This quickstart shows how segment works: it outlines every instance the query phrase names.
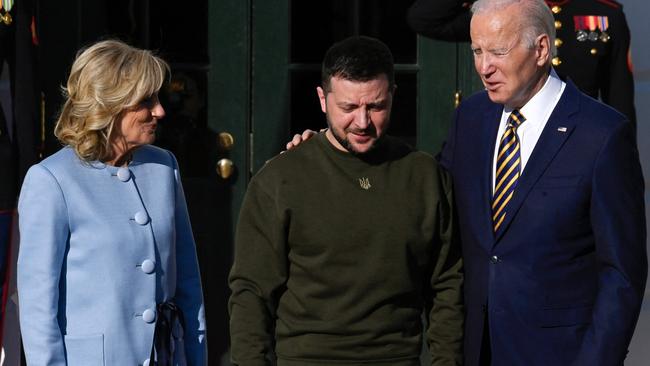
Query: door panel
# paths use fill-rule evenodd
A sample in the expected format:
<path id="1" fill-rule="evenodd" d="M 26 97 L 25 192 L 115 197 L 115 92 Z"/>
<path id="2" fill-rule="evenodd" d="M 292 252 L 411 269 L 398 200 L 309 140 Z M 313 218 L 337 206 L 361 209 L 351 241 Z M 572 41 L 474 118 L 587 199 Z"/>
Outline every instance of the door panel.
<path id="1" fill-rule="evenodd" d="M 188 206 L 196 208 L 192 217 L 194 227 L 196 219 L 201 220 L 203 233 L 195 233 L 203 278 L 203 286 L 206 297 L 206 315 L 208 322 L 208 341 L 210 365 L 228 365 L 229 332 L 227 303 L 229 295 L 227 277 L 232 263 L 234 231 L 240 207 L 249 180 L 250 92 L 250 38 L 251 30 L 250 17 L 251 5 L 249 0 L 208 0 L 208 52 L 210 64 L 207 74 L 208 85 L 207 92 L 207 125 L 216 147 L 211 154 L 210 179 L 201 186 Z M 227 159 L 232 162 L 234 170 L 231 176 L 225 179 L 216 174 L 216 163 L 222 159 Z M 217 144 L 218 134 L 228 133 L 232 138 L 232 145 L 229 149 Z"/>
<path id="2" fill-rule="evenodd" d="M 288 111 L 290 91 L 289 86 L 289 24 L 287 20 L 289 12 L 289 4 L 288 0 L 276 1 L 252 0 L 252 34 L 251 117 L 251 130 L 252 136 L 250 140 L 251 164 L 249 172 L 253 173 L 263 166 L 267 160 L 279 153 L 289 137 L 289 126 L 290 116 Z"/>
<path id="3" fill-rule="evenodd" d="M 453 117 L 453 112 L 458 102 L 481 88 L 481 82 L 474 69 L 473 58 L 469 43 L 465 42 L 459 43 L 436 41 L 423 37 L 418 37 L 418 48 L 420 67 L 418 82 L 418 126 L 421 132 L 418 134 L 417 147 L 434 155 L 440 151 Z"/>
<path id="4" fill-rule="evenodd" d="M 408 2 L 397 1 L 341 0 L 316 3 L 283 0 L 271 3 L 266 1 L 253 0 L 253 21 L 252 108 L 251 124 L 253 135 L 252 151 L 253 155 L 252 174 L 256 171 L 272 156 L 280 152 L 291 135 L 307 128 L 317 130 L 326 127 L 325 117 L 321 111 L 315 88 L 320 85 L 320 69 L 323 56 L 332 43 L 353 35 L 366 35 L 376 37 L 387 43 L 392 50 L 396 61 L 396 82 L 398 89 L 394 103 L 390 133 L 415 144 L 417 132 L 416 104 L 417 82 L 419 67 L 417 63 L 417 37 L 406 25 L 405 18 Z"/>

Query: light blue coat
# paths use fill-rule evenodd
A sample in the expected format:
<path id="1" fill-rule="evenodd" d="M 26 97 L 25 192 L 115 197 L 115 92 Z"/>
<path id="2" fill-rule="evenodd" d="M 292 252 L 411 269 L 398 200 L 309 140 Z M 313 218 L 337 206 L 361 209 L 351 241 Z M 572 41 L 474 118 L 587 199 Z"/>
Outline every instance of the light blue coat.
<path id="1" fill-rule="evenodd" d="M 97 162 L 89 164 L 80 161 L 71 148 L 67 147 L 29 169 L 22 188 L 19 201 L 20 248 L 17 271 L 21 329 L 28 365 L 68 365 L 73 366 L 148 365 L 154 334 L 157 303 L 172 300 L 181 308 L 185 318 L 184 344 L 177 343 L 177 351 L 184 351 L 189 365 L 207 365 L 204 308 L 195 247 L 176 160 L 170 152 L 148 145 L 136 150 L 128 168 L 117 168 Z M 181 358 L 176 364 L 186 364 Z"/>

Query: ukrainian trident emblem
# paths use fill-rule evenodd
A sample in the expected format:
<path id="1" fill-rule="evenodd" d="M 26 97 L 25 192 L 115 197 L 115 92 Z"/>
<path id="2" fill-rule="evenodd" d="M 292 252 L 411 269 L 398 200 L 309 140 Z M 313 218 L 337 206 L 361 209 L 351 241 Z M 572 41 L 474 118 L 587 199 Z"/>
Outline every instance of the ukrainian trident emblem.
<path id="1" fill-rule="evenodd" d="M 366 190 L 370 189 L 371 187 L 371 185 L 368 178 L 363 177 L 358 179 L 360 187 Z"/>

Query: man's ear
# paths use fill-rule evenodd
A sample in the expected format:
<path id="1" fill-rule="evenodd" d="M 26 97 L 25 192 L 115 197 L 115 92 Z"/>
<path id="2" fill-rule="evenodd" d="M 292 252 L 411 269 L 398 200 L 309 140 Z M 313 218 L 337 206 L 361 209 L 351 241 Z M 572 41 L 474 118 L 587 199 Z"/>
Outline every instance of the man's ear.
<path id="1" fill-rule="evenodd" d="M 323 90 L 321 86 L 317 87 L 317 92 L 321 107 L 322 112 L 325 113 L 326 113 L 327 110 L 326 105 L 326 94 L 324 90 Z"/>
<path id="2" fill-rule="evenodd" d="M 551 52 L 550 37 L 546 34 L 540 34 L 536 40 L 536 44 L 537 54 L 536 54 L 538 66 L 542 66 L 547 65 L 549 60 L 552 57 Z"/>

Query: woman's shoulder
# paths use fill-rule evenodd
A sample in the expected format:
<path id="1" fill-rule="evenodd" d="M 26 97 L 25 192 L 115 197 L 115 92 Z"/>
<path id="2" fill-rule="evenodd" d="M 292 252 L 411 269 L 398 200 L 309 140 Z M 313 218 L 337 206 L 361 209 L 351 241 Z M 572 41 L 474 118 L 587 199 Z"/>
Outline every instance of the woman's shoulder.
<path id="1" fill-rule="evenodd" d="M 108 168 L 104 163 L 97 161 L 86 162 L 80 159 L 72 148 L 66 146 L 43 160 L 37 164 L 38 168 L 34 166 L 32 169 L 44 168 L 56 177 L 74 175 L 78 173 L 86 175 L 84 172 L 88 169 L 94 169 L 103 171 Z M 163 165 L 172 169 L 177 169 L 178 165 L 174 156 L 170 151 L 151 145 L 146 145 L 139 148 L 134 152 L 132 162 L 130 166 L 133 168 L 139 165 L 145 165 L 150 164 Z"/>
<path id="2" fill-rule="evenodd" d="M 134 152 L 133 159 L 132 163 L 143 164 L 151 163 L 167 165 L 171 168 L 176 168 L 178 164 L 177 165 L 176 159 L 172 152 L 168 150 L 152 145 L 145 145 L 140 147 Z"/>
<path id="3" fill-rule="evenodd" d="M 65 146 L 55 153 L 47 157 L 37 164 L 35 164 L 39 166 L 45 168 L 50 172 L 65 171 L 69 171 L 73 169 L 77 169 L 85 164 L 78 157 L 72 148 L 68 146 Z"/>
<path id="4" fill-rule="evenodd" d="M 31 166 L 26 175 L 20 192 L 26 190 L 26 187 L 35 187 L 35 189 L 42 189 L 53 184 L 61 186 L 62 182 L 70 179 L 70 177 L 76 178 L 79 174 L 75 172 L 80 169 L 83 165 L 81 161 L 77 156 L 72 148 L 65 147 L 44 159 L 38 163 Z"/>

